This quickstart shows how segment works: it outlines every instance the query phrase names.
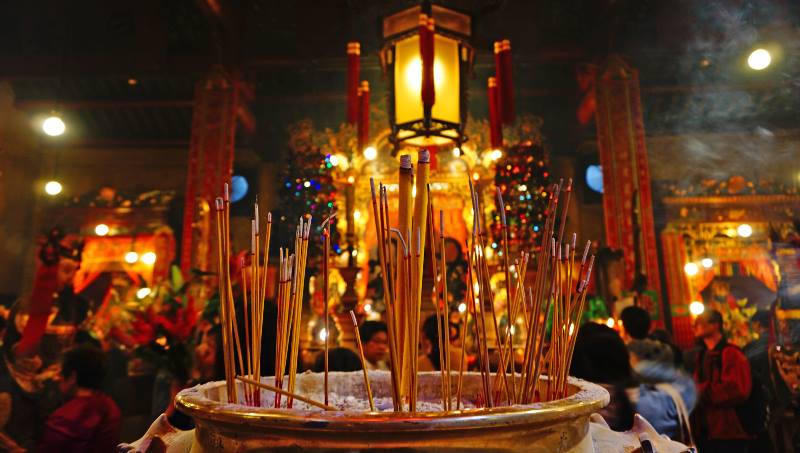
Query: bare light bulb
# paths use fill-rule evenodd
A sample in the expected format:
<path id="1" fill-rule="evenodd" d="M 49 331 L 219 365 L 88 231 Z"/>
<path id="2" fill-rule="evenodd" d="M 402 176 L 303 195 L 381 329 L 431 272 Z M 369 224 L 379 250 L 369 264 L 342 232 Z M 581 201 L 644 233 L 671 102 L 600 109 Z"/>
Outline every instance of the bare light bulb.
<path id="1" fill-rule="evenodd" d="M 689 308 L 690 313 L 695 316 L 698 316 L 704 312 L 705 308 L 704 304 L 702 302 L 698 301 L 694 301 L 690 303 Z"/>
<path id="2" fill-rule="evenodd" d="M 146 264 L 151 265 L 153 265 L 156 261 L 157 257 L 155 253 L 153 252 L 146 252 L 148 253 L 144 253 L 141 257 L 141 261 Z"/>
<path id="3" fill-rule="evenodd" d="M 96 225 L 95 230 L 94 230 L 96 235 L 101 236 L 105 236 L 109 233 L 110 229 L 106 224 L 101 223 L 101 224 Z"/>
<path id="4" fill-rule="evenodd" d="M 52 180 L 48 182 L 44 186 L 45 191 L 48 195 L 53 196 L 60 194 L 62 191 L 62 185 L 58 181 Z"/>
<path id="5" fill-rule="evenodd" d="M 60 117 L 55 115 L 51 115 L 51 116 L 45 119 L 42 124 L 42 130 L 46 135 L 54 137 L 62 135 L 65 131 L 65 124 Z"/>
<path id="6" fill-rule="evenodd" d="M 740 237 L 747 238 L 751 236 L 753 232 L 753 231 L 752 227 L 748 224 L 742 224 L 737 227 L 737 233 Z"/>
<path id="7" fill-rule="evenodd" d="M 766 49 L 760 48 L 751 52 L 747 60 L 748 65 L 751 69 L 759 71 L 764 69 L 768 67 L 771 63 L 771 55 Z"/>
<path id="8" fill-rule="evenodd" d="M 125 262 L 129 264 L 133 264 L 137 262 L 139 260 L 139 256 L 137 252 L 134 251 L 130 251 L 125 254 L 124 258 Z"/>

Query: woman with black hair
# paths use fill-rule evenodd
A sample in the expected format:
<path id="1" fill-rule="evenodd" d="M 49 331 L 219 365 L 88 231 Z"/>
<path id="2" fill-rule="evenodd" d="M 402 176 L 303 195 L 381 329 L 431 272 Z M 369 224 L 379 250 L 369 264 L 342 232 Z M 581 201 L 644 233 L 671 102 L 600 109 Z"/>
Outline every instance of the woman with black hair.
<path id="1" fill-rule="evenodd" d="M 422 334 L 420 343 L 421 351 L 418 357 L 418 371 L 437 371 L 441 370 L 439 342 L 439 329 L 437 326 L 437 319 L 436 315 L 430 315 L 425 321 L 422 327 Z M 461 349 L 451 343 L 449 348 L 450 354 L 450 363 L 451 371 L 458 371 L 460 368 L 462 353 Z M 449 341 L 451 335 L 449 327 L 448 330 L 442 341 Z"/>

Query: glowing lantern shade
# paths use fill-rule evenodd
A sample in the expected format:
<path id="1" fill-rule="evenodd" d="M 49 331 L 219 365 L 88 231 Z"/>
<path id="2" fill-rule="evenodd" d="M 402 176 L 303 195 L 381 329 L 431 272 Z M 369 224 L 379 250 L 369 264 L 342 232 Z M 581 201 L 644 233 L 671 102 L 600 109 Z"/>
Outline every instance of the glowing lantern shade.
<path id="1" fill-rule="evenodd" d="M 391 82 L 388 99 L 389 119 L 392 131 L 390 138 L 397 151 L 403 143 L 415 146 L 438 145 L 454 142 L 458 146 L 462 143 L 466 119 L 467 105 L 466 101 L 467 83 L 462 83 L 472 64 L 474 51 L 468 42 L 471 32 L 471 18 L 467 15 L 439 6 L 431 6 L 428 12 L 420 6 L 414 6 L 387 17 L 383 21 L 382 33 L 385 43 L 381 53 L 383 67 Z M 424 109 L 422 98 L 423 72 L 420 44 L 420 16 L 423 12 L 433 19 L 433 74 L 434 102 L 430 109 Z"/>

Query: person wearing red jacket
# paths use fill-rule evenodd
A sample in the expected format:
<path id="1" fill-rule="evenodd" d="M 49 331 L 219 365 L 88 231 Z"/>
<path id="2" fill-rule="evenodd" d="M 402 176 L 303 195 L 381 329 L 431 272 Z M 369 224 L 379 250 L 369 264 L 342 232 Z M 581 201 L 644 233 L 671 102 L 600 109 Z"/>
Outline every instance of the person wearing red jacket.
<path id="1" fill-rule="evenodd" d="M 87 453 L 114 452 L 120 440 L 121 420 L 121 412 L 112 399 L 100 390 L 106 371 L 106 358 L 102 350 L 90 345 L 81 345 L 65 352 L 61 372 L 62 378 L 59 384 L 60 391 L 72 398 L 51 414 L 46 422 L 38 450 L 42 452 Z"/>
<path id="2" fill-rule="evenodd" d="M 736 408 L 748 399 L 752 386 L 749 362 L 739 348 L 726 342 L 722 332 L 723 317 L 717 310 L 707 309 L 694 322 L 694 334 L 701 344 L 697 359 L 694 377 L 698 387 L 698 406 L 694 416 L 694 431 L 699 449 L 703 453 L 726 452 L 730 453 L 747 452 L 747 441 L 750 437 L 743 427 L 737 415 Z"/>

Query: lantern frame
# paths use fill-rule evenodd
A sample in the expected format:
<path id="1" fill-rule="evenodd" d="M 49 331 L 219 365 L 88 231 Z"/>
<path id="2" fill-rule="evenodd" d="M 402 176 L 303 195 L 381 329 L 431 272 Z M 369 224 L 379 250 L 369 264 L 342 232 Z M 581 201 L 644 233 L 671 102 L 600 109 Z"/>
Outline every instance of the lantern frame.
<path id="1" fill-rule="evenodd" d="M 387 99 L 388 103 L 388 117 L 391 129 L 389 140 L 394 146 L 393 154 L 397 153 L 404 142 L 415 139 L 435 137 L 454 142 L 455 146 L 459 146 L 467 140 L 465 130 L 468 114 L 468 80 L 472 73 L 474 61 L 474 49 L 468 41 L 471 36 L 471 17 L 458 11 L 436 5 L 424 4 L 402 10 L 383 19 L 382 30 L 384 44 L 380 53 L 381 68 L 389 84 Z M 456 41 L 458 56 L 458 114 L 459 122 L 455 122 L 434 118 L 431 110 L 427 111 L 423 108 L 421 117 L 402 123 L 397 123 L 395 66 L 397 59 L 396 47 L 399 42 L 419 34 L 419 17 L 422 12 L 432 16 L 436 22 L 434 37 L 439 36 Z M 417 102 L 422 103 L 421 95 Z"/>

